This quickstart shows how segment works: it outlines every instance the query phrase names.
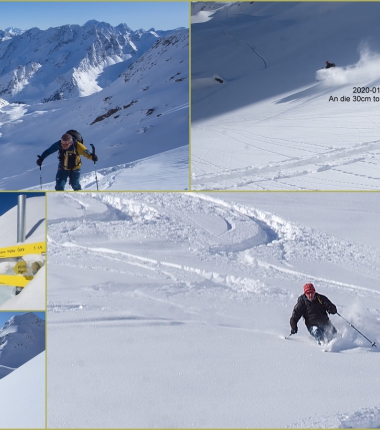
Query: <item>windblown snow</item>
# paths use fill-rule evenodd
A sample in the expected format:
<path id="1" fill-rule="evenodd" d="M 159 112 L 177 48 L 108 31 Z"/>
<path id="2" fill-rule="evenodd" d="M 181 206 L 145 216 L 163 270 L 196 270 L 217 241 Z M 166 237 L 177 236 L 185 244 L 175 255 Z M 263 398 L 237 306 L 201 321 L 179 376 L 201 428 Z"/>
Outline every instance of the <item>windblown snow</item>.
<path id="1" fill-rule="evenodd" d="M 340 336 L 326 347 L 317 346 L 300 320 L 298 334 L 288 340 L 290 315 L 305 282 L 311 282 L 338 307 L 338 312 L 373 342 L 379 343 L 378 329 L 380 314 L 378 223 L 380 194 L 374 193 L 115 193 L 48 194 L 48 217 L 49 289 L 48 294 L 49 330 L 48 381 L 49 403 L 48 426 L 56 428 L 99 427 L 249 428 L 312 427 L 376 427 L 380 425 L 378 360 L 377 349 L 336 315 L 330 317 Z"/>
<path id="2" fill-rule="evenodd" d="M 192 44 L 192 188 L 196 190 L 370 190 L 379 188 L 379 127 L 380 79 L 380 50 L 379 27 L 380 5 L 376 3 L 324 2 L 266 2 L 208 3 L 200 2 L 193 5 Z M 336 64 L 336 68 L 324 69 L 327 60 Z"/>

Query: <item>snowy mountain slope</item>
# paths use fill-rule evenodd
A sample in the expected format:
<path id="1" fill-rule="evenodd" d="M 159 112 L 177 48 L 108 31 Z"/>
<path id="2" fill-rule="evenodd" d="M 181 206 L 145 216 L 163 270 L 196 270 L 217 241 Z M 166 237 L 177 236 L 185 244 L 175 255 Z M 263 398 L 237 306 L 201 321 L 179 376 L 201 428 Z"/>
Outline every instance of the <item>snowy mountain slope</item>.
<path id="1" fill-rule="evenodd" d="M 199 19 L 198 9 L 194 10 L 195 22 L 192 27 L 192 169 L 194 189 L 335 190 L 377 189 L 379 181 L 378 169 L 379 145 L 377 133 L 379 125 L 377 116 L 379 84 L 379 66 L 378 55 L 380 44 L 378 28 L 380 9 L 379 4 L 338 2 L 320 3 L 247 3 L 227 4 L 203 20 Z M 326 60 L 335 62 L 338 67 L 322 71 Z M 354 93 L 354 87 L 368 87 L 370 94 Z M 350 101 L 341 101 L 341 97 L 349 97 Z"/>
<path id="2" fill-rule="evenodd" d="M 189 153 L 189 149 L 187 145 L 179 148 L 168 151 L 130 163 L 123 164 L 107 168 L 100 169 L 96 169 L 89 173 L 83 175 L 81 182 L 82 189 L 87 190 L 97 190 L 96 179 L 97 181 L 99 190 L 169 190 L 173 188 L 188 189 L 189 179 L 188 165 Z M 54 191 L 55 182 L 43 183 L 43 189 Z M 29 190 L 39 190 L 41 186 L 34 186 Z"/>
<path id="3" fill-rule="evenodd" d="M 0 310 L 7 310 L 13 309 L 30 310 L 45 309 L 45 269 L 42 267 L 37 274 L 28 284 L 16 298 L 15 295 L 15 288 L 7 286 L 0 286 Z M 45 228 L 45 197 L 35 197 L 32 193 L 28 193 L 26 200 L 26 238 L 25 243 L 32 243 L 45 242 L 46 233 Z M 15 246 L 17 243 L 17 205 L 0 217 L 0 226 L 2 233 L 0 239 L 0 248 Z M 15 275 L 14 270 L 17 258 L 9 258 L 7 259 L 0 259 L 0 274 Z M 45 263 L 45 257 L 40 254 L 27 254 L 23 258 L 27 265 L 28 275 L 32 275 L 31 268 L 32 264 L 36 262 L 43 266 Z"/>
<path id="4" fill-rule="evenodd" d="M 374 371 L 379 351 L 336 315 L 330 317 L 340 334 L 324 351 L 310 338 L 301 320 L 298 334 L 288 341 L 283 339 L 289 332 L 289 317 L 305 282 L 314 282 L 319 292 L 328 296 L 337 306 L 339 312 L 373 341 L 379 343 L 377 327 L 380 319 L 379 250 L 377 241 L 379 197 L 377 193 L 296 193 L 209 193 L 95 193 L 53 194 L 48 193 L 49 304 L 49 403 L 48 426 L 61 428 L 102 427 L 319 427 L 379 426 L 378 378 Z M 362 234 L 352 228 L 353 219 L 360 223 Z M 305 404 L 305 399 L 314 399 L 304 408 L 293 406 Z M 75 394 L 70 387 L 75 384 Z"/>
<path id="5" fill-rule="evenodd" d="M 0 43 L 0 67 L 1 71 L 0 88 L 0 96 L 5 98 L 9 101 L 21 101 L 25 103 L 30 103 L 89 95 L 102 89 L 97 82 L 97 77 L 108 67 L 121 62 L 124 62 L 124 70 L 150 47 L 159 36 L 154 30 L 146 32 L 141 30 L 134 32 L 125 24 L 114 27 L 107 23 L 90 20 L 84 26 L 74 25 L 69 25 L 41 30 L 33 28 Z"/>
<path id="6" fill-rule="evenodd" d="M 84 138 L 84 142 L 91 150 L 90 143 L 94 144 L 99 158 L 96 169 L 117 167 L 122 170 L 122 165 L 188 145 L 188 31 L 182 30 L 162 38 L 135 63 L 130 70 L 100 92 L 87 97 L 69 99 L 34 105 L 23 105 L 11 104 L 0 108 L 0 127 L 2 148 L 4 156 L 0 162 L 1 170 L 0 187 L 4 189 L 22 189 L 39 187 L 41 173 L 43 185 L 55 180 L 57 161 L 55 154 L 45 160 L 41 172 L 34 162 L 38 156 L 66 131 L 71 128 L 79 130 Z M 167 189 L 185 189 L 188 185 L 187 174 L 180 183 L 173 181 Z M 94 163 L 84 159 L 82 170 L 84 174 L 94 171 Z M 165 172 L 163 172 L 163 184 L 157 182 L 154 189 L 161 189 L 167 186 Z M 150 180 L 148 171 L 143 181 Z"/>
<path id="7" fill-rule="evenodd" d="M 2 400 L 0 405 L 1 421 L 0 428 L 45 428 L 45 353 L 41 353 L 17 369 L 8 376 L 0 380 L 0 393 Z M 27 400 L 22 401 L 19 394 L 22 393 L 22 397 Z M 20 404 L 22 404 L 22 413 L 20 413 Z"/>
<path id="8" fill-rule="evenodd" d="M 45 350 L 45 322 L 32 312 L 13 316 L 0 330 L 0 361 L 1 365 L 14 369 L 19 367 L 40 353 Z"/>

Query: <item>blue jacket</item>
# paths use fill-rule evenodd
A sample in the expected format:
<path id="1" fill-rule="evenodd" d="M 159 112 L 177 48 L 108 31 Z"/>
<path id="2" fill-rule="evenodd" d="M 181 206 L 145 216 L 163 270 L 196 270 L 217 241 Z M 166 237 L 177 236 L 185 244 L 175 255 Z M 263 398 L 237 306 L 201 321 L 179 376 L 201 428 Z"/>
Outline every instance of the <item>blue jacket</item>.
<path id="1" fill-rule="evenodd" d="M 92 160 L 92 155 L 90 151 L 80 142 L 76 140 L 73 143 L 68 149 L 64 150 L 61 144 L 60 140 L 53 144 L 46 150 L 42 153 L 40 157 L 41 157 L 42 161 L 47 157 L 55 152 L 59 151 L 59 156 L 60 166 L 67 170 L 77 170 L 82 166 L 80 155 L 82 155 L 91 160 Z M 75 154 L 76 160 L 76 165 L 71 169 L 67 167 L 67 158 L 69 154 Z"/>

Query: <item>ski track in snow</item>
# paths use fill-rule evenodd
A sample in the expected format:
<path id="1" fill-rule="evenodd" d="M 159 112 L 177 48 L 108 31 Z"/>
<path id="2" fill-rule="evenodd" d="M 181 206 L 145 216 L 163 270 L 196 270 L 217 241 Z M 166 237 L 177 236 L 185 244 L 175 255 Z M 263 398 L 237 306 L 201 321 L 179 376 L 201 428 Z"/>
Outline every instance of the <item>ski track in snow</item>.
<path id="1" fill-rule="evenodd" d="M 289 189 L 305 189 L 322 188 L 317 184 L 324 184 L 323 189 L 357 189 L 368 189 L 368 183 L 373 183 L 379 180 L 379 175 L 374 167 L 378 165 L 377 156 L 380 149 L 380 140 L 360 141 L 351 147 L 341 148 L 335 145 L 312 142 L 291 140 L 282 137 L 270 136 L 270 126 L 268 126 L 268 136 L 251 131 L 268 119 L 245 125 L 246 118 L 235 117 L 227 126 L 225 122 L 199 126 L 194 125 L 194 129 L 200 128 L 219 137 L 214 142 L 228 141 L 242 150 L 246 148 L 249 152 L 262 154 L 259 158 L 266 154 L 274 160 L 262 166 L 227 169 L 232 163 L 231 157 L 236 157 L 236 151 L 232 154 L 228 149 L 227 144 L 210 146 L 200 157 L 197 151 L 193 151 L 192 161 L 197 170 L 212 170 L 208 173 L 193 175 L 192 185 L 194 190 L 201 189 L 212 189 L 224 190 L 232 188 L 239 189 L 243 188 L 266 189 L 269 182 L 273 189 L 279 188 L 284 189 L 288 188 L 288 179 L 306 178 L 305 187 L 299 181 L 297 186 Z M 330 170 L 337 175 L 322 182 L 314 181 L 317 186 L 312 186 L 313 181 L 310 177 Z M 350 166 L 357 166 L 367 164 L 372 167 L 365 174 L 360 171 L 350 171 Z M 374 124 L 371 128 L 377 134 L 378 125 Z M 367 123 L 371 119 L 365 118 Z M 324 117 L 318 120 L 325 121 Z M 299 128 L 294 126 L 294 131 Z"/>
<path id="2" fill-rule="evenodd" d="M 223 34 L 224 34 L 228 37 L 232 38 L 240 42 L 244 43 L 262 60 L 263 64 L 264 65 L 263 70 L 267 68 L 268 67 L 267 62 L 263 56 L 259 54 L 255 48 L 248 42 L 244 40 L 238 38 L 230 34 L 227 34 L 225 30 L 222 30 Z"/>
<path id="3" fill-rule="evenodd" d="M 90 197 L 108 206 L 108 210 L 102 214 L 87 216 L 86 223 L 94 228 L 96 223 L 105 219 L 126 220 L 122 222 L 142 223 L 144 231 L 149 222 L 145 225 L 146 220 L 152 220 L 156 228 L 163 228 L 169 236 L 168 240 L 177 242 L 179 233 L 171 231 L 168 223 L 177 224 L 180 218 L 186 230 L 195 230 L 194 238 L 187 239 L 192 243 L 190 253 L 196 252 L 201 255 L 200 261 L 219 259 L 224 260 L 230 253 L 245 253 L 244 257 L 236 262 L 236 269 L 243 268 L 245 273 L 250 273 L 249 266 L 253 265 L 257 271 L 265 273 L 274 279 L 283 278 L 299 284 L 305 279 L 312 279 L 332 290 L 340 290 L 352 296 L 378 297 L 380 292 L 375 289 L 327 278 L 293 268 L 291 264 L 285 262 L 296 252 L 290 242 L 302 239 L 308 248 L 311 244 L 308 237 L 313 233 L 270 214 L 242 206 L 230 204 L 206 195 L 194 194 L 187 194 L 180 197 L 182 205 L 174 211 L 176 220 L 165 211 L 161 213 L 137 202 L 141 196 L 129 195 L 125 200 L 121 197 L 94 195 Z M 129 265 L 143 269 L 144 276 L 154 278 L 159 277 L 179 285 L 186 279 L 194 277 L 200 282 L 210 282 L 236 294 L 242 293 L 257 298 L 280 297 L 290 299 L 294 297 L 292 292 L 269 287 L 258 280 L 259 276 L 245 276 L 231 275 L 228 270 L 208 270 L 199 265 L 177 262 L 175 257 L 170 261 L 166 253 L 164 259 L 149 258 L 139 254 L 101 246 L 88 246 L 75 243 L 69 239 L 81 228 L 82 221 L 64 221 L 59 219 L 50 221 L 49 240 L 49 254 L 55 256 L 63 255 L 67 253 L 71 255 L 93 255 L 98 257 L 98 261 L 110 261 L 121 265 L 119 269 L 120 273 L 129 273 Z M 274 254 L 280 253 L 280 260 L 276 263 L 265 261 L 266 252 L 260 257 L 255 255 L 260 247 L 276 247 Z M 363 260 L 361 249 L 350 246 L 347 256 L 353 262 Z M 54 232 L 62 228 L 62 223 L 69 225 L 64 228 L 64 242 L 58 242 L 54 237 Z M 71 194 L 67 197 L 77 202 L 84 211 L 88 206 L 76 193 L 74 198 Z M 209 207 L 201 218 L 200 213 L 192 212 L 191 206 L 198 204 L 204 208 Z M 113 264 L 92 268 L 91 270 L 112 271 Z M 256 234 L 250 240 L 241 240 L 252 227 Z M 54 263 L 68 267 L 73 267 L 73 263 L 62 261 Z M 328 241 L 320 251 L 324 254 L 330 245 Z M 373 261 L 367 260 L 364 264 L 374 267 Z M 206 237 L 215 242 L 208 245 Z M 224 237 L 229 243 L 223 246 Z M 230 243 L 232 236 L 237 243 Z M 192 287 L 192 281 L 188 281 L 188 287 Z M 318 251 L 314 248 L 313 252 L 319 255 Z M 379 277 L 379 269 L 374 269 Z"/>

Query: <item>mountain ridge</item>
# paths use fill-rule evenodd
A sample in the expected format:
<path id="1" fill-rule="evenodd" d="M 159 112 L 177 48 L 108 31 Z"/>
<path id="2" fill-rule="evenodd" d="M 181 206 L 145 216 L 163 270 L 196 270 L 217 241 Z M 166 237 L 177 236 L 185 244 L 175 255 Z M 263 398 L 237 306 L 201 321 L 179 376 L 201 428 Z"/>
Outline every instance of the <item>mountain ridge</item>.
<path id="1" fill-rule="evenodd" d="M 115 27 L 107 23 L 89 19 L 83 26 L 76 24 L 68 24 L 58 27 L 51 27 L 46 30 L 41 30 L 36 27 L 17 33 L 10 37 L 1 37 L 0 48 L 0 97 L 10 102 L 21 101 L 25 103 L 38 102 L 44 102 L 80 96 L 86 96 L 102 90 L 104 86 L 99 85 L 97 78 L 107 67 L 119 63 L 125 63 L 125 69 L 151 47 L 157 39 L 166 35 L 171 32 L 151 29 L 147 31 L 141 29 L 134 31 L 126 24 L 120 24 Z"/>

